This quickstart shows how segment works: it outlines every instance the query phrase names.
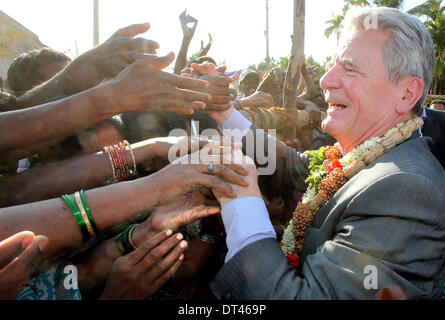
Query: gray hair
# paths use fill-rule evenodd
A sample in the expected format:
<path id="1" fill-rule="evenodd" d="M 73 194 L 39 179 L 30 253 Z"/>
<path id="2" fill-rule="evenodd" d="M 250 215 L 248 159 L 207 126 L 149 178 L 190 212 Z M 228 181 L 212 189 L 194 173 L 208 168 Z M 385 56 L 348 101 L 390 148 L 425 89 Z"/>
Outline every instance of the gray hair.
<path id="1" fill-rule="evenodd" d="M 350 31 L 358 29 L 377 29 L 387 31 L 392 35 L 392 39 L 385 44 L 382 49 L 383 58 L 387 67 L 388 77 L 391 81 L 397 82 L 409 76 L 414 76 L 423 80 L 424 88 L 422 97 L 416 104 L 413 111 L 419 113 L 430 88 L 435 65 L 435 53 L 434 44 L 428 31 L 424 25 L 418 18 L 393 8 L 379 7 L 367 8 L 353 8 L 349 10 L 345 18 L 344 25 L 345 30 Z"/>

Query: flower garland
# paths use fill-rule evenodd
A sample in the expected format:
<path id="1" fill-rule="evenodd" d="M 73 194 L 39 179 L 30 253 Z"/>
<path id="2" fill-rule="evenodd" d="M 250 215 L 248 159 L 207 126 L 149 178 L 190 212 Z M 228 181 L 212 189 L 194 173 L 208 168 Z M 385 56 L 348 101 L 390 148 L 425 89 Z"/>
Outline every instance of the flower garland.
<path id="1" fill-rule="evenodd" d="M 398 124 L 387 132 L 381 137 L 375 137 L 368 140 L 355 148 L 344 157 L 338 145 L 323 147 L 315 151 L 306 151 L 305 154 L 309 155 L 310 162 L 309 166 L 310 174 L 305 181 L 308 185 L 308 189 L 294 211 L 293 216 L 285 230 L 280 245 L 282 250 L 293 267 L 297 268 L 300 257 L 302 251 L 306 228 L 312 225 L 318 210 L 322 206 L 349 180 L 368 165 L 374 161 L 379 157 L 404 141 L 410 138 L 412 132 L 423 125 L 423 121 L 419 116 L 402 123 Z"/>

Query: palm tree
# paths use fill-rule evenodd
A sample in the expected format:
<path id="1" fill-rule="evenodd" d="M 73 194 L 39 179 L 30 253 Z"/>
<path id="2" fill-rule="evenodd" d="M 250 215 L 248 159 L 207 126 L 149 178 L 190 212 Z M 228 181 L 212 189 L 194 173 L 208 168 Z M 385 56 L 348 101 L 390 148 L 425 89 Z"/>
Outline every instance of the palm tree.
<path id="1" fill-rule="evenodd" d="M 376 6 L 382 6 L 396 8 L 401 8 L 404 3 L 404 0 L 375 0 L 373 1 Z"/>
<path id="2" fill-rule="evenodd" d="M 432 91 L 432 93 L 437 93 L 437 89 L 441 90 L 445 90 L 445 88 L 438 88 L 438 86 L 442 81 L 445 74 L 445 6 L 442 6 L 442 0 L 429 0 L 410 10 L 407 12 L 420 17 L 424 17 L 426 20 L 424 23 L 431 35 L 435 45 L 436 55 L 436 62 L 434 76 L 434 81 Z"/>
<path id="3" fill-rule="evenodd" d="M 351 6 L 358 6 L 362 7 L 367 6 L 371 6 L 372 4 L 370 1 L 364 0 L 345 0 L 345 4 L 342 9 L 342 13 L 335 16 L 331 19 L 325 22 L 329 25 L 325 30 L 324 35 L 328 38 L 334 34 L 337 39 L 337 45 L 341 35 L 342 27 L 342 23 L 347 12 Z M 374 0 L 372 1 L 375 6 L 385 6 L 389 7 L 400 8 L 403 4 L 405 0 Z"/>
<path id="4" fill-rule="evenodd" d="M 409 10 L 408 13 L 414 15 L 421 17 L 423 16 L 428 18 L 429 20 L 434 21 L 439 17 L 441 13 L 443 13 L 445 9 L 445 7 L 440 4 L 442 4 L 442 0 L 427 0 L 427 1 L 421 4 L 420 5 Z"/>
<path id="5" fill-rule="evenodd" d="M 342 23 L 344 19 L 344 15 L 338 14 L 331 19 L 325 22 L 330 25 L 329 26 L 329 27 L 325 29 L 324 34 L 328 39 L 334 33 L 337 39 L 337 45 L 338 45 L 341 35 L 342 27 Z"/>

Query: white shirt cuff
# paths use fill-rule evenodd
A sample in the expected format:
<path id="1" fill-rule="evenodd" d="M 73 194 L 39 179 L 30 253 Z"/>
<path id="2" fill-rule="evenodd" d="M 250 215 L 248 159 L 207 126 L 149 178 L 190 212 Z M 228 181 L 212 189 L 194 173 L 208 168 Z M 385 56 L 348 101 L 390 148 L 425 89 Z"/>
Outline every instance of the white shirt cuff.
<path id="1" fill-rule="evenodd" d="M 261 239 L 270 238 L 276 238 L 276 233 L 271 223 L 267 209 L 263 199 L 256 197 L 246 197 L 233 200 L 228 203 L 222 208 L 221 213 L 227 235 L 226 240 L 228 251 L 225 262 L 229 261 L 236 253 L 246 246 Z"/>
<path id="2" fill-rule="evenodd" d="M 251 127 L 251 122 L 244 117 L 238 110 L 234 110 L 232 113 L 221 126 L 221 130 L 225 137 L 234 137 L 236 141 L 241 141 Z"/>

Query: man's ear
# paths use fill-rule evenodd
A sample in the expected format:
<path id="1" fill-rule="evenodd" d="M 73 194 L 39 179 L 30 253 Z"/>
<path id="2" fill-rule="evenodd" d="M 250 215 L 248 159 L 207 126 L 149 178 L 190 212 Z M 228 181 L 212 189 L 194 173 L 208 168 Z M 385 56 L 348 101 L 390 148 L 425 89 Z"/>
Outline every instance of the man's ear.
<path id="1" fill-rule="evenodd" d="M 400 97 L 399 102 L 396 107 L 396 111 L 400 113 L 405 113 L 412 109 L 422 96 L 424 87 L 424 83 L 419 77 L 411 76 L 399 81 L 400 93 Z"/>

